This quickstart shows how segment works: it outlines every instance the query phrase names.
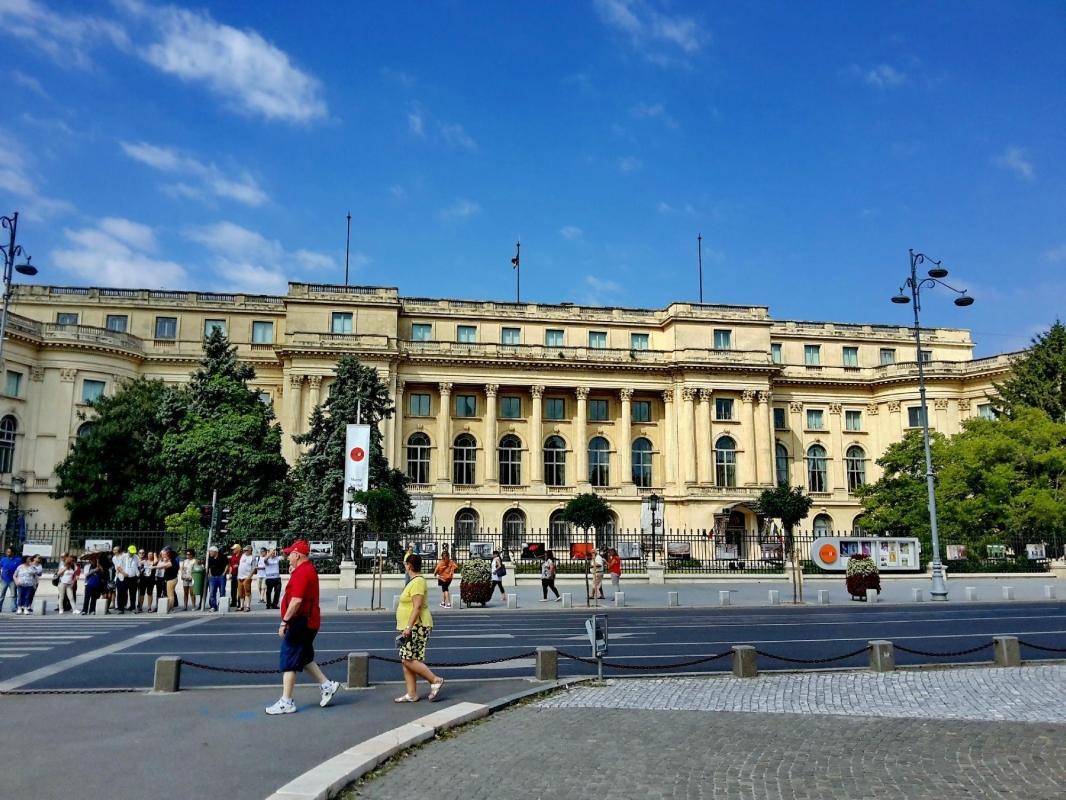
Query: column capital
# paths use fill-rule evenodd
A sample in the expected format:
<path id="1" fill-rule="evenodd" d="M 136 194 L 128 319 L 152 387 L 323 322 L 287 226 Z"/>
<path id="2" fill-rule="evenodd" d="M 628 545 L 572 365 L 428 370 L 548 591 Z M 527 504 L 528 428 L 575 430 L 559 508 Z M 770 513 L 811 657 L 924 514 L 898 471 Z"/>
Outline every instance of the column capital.
<path id="1" fill-rule="evenodd" d="M 789 404 L 790 411 L 793 413 L 800 413 L 802 410 L 802 403 L 798 401 L 791 401 Z"/>
<path id="2" fill-rule="evenodd" d="M 829 403 L 829 411 L 831 414 L 838 415 L 842 413 L 842 404 L 838 403 Z"/>
<path id="3" fill-rule="evenodd" d="M 694 388 L 685 387 L 681 389 L 682 401 L 690 402 L 694 400 L 696 395 L 696 391 Z"/>
<path id="4" fill-rule="evenodd" d="M 886 404 L 888 412 L 894 413 L 898 413 L 900 410 L 900 401 L 890 401 Z"/>
<path id="5" fill-rule="evenodd" d="M 634 393 L 634 390 L 629 388 L 624 388 L 619 391 L 620 399 L 624 402 L 630 402 Z"/>
<path id="6" fill-rule="evenodd" d="M 747 403 L 754 403 L 756 393 L 752 390 L 748 389 L 742 391 L 741 396 L 742 402 Z"/>
<path id="7" fill-rule="evenodd" d="M 958 407 L 959 412 L 969 412 L 971 409 L 971 403 L 970 399 L 965 398 L 957 400 Z"/>
<path id="8" fill-rule="evenodd" d="M 699 392 L 699 400 L 702 402 L 709 402 L 712 398 L 713 394 L 713 390 L 705 388 L 702 388 L 698 390 Z"/>
<path id="9" fill-rule="evenodd" d="M 934 406 L 936 410 L 944 411 L 948 409 L 948 400 L 945 398 L 938 398 L 934 400 Z"/>
<path id="10" fill-rule="evenodd" d="M 575 389 L 578 400 L 585 400 L 589 397 L 590 388 L 588 387 L 578 387 Z"/>
<path id="11" fill-rule="evenodd" d="M 74 382 L 77 374 L 77 369 L 72 369 L 64 368 L 59 370 L 61 382 Z"/>
<path id="12" fill-rule="evenodd" d="M 499 384 L 486 384 L 484 388 L 487 397 L 495 397 L 499 389 Z"/>
<path id="13" fill-rule="evenodd" d="M 322 380 L 322 376 L 318 375 L 312 375 L 308 376 L 308 380 L 310 388 L 314 390 L 317 390 L 321 388 Z"/>
<path id="14" fill-rule="evenodd" d="M 438 388 L 441 395 L 450 395 L 452 388 L 452 383 L 442 383 L 444 382 L 438 384 Z"/>
<path id="15" fill-rule="evenodd" d="M 866 411 L 868 415 L 873 416 L 877 415 L 879 410 L 879 405 L 875 402 L 869 402 L 866 406 Z"/>
<path id="16" fill-rule="evenodd" d="M 767 391 L 758 391 L 756 394 L 756 401 L 761 404 L 764 403 L 769 403 L 771 399 L 771 392 Z"/>
<path id="17" fill-rule="evenodd" d="M 672 403 L 674 400 L 674 389 L 667 389 L 662 391 L 662 398 L 665 403 Z"/>
<path id="18" fill-rule="evenodd" d="M 531 394 L 533 398 L 542 398 L 545 387 L 542 385 L 532 385 L 530 388 Z"/>
<path id="19" fill-rule="evenodd" d="M 300 374 L 289 374 L 289 383 L 291 387 L 298 389 L 302 386 L 304 380 L 304 376 Z"/>
<path id="20" fill-rule="evenodd" d="M 30 377 L 31 381 L 40 382 L 44 380 L 45 374 L 45 369 L 41 367 L 35 366 L 30 368 Z"/>
<path id="21" fill-rule="evenodd" d="M 401 397 L 405 393 L 406 383 L 403 379 L 398 379 L 396 385 L 396 397 Z"/>

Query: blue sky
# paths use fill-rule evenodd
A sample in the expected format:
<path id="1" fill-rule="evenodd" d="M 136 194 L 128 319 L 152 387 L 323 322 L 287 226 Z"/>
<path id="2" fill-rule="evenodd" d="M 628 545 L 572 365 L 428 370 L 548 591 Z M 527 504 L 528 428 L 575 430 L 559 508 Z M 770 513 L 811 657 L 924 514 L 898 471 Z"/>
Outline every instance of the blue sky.
<path id="1" fill-rule="evenodd" d="M 1063 313 L 1066 283 L 1066 5 L 1058 2 L 690 3 L 659 0 L 575 0 L 571 2 L 293 3 L 266 0 L 182 6 L 126 0 L 111 3 L 0 0 L 7 113 L 0 120 L 0 208 L 21 211 L 20 238 L 48 283 L 283 292 L 286 281 L 343 282 L 345 213 L 352 213 L 352 282 L 398 286 L 404 295 L 514 299 L 513 244 L 521 236 L 523 300 L 653 306 L 697 298 L 696 235 L 702 232 L 706 302 L 767 304 L 776 318 L 906 323 L 908 310 L 887 303 L 907 272 L 909 246 L 941 259 L 978 303 L 960 311 L 939 288 L 926 298 L 923 322 L 971 328 L 982 355 L 1017 348 Z"/>

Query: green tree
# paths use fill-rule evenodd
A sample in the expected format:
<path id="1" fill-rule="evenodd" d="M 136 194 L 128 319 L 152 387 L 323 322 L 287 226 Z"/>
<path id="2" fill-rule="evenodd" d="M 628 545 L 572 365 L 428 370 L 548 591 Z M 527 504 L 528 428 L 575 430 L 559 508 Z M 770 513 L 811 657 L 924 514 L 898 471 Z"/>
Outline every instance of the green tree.
<path id="1" fill-rule="evenodd" d="M 204 552 L 207 544 L 206 530 L 200 525 L 200 513 L 199 506 L 190 503 L 183 511 L 168 515 L 164 522 L 166 532 L 172 536 L 175 546 L 192 549 L 199 554 Z"/>
<path id="2" fill-rule="evenodd" d="M 1012 364 L 1011 375 L 1001 384 L 996 384 L 995 389 L 998 395 L 994 405 L 1000 413 L 1013 418 L 1021 408 L 1028 407 L 1042 409 L 1053 421 L 1066 422 L 1066 326 L 1057 320 L 1048 331 L 1033 338 L 1030 348 Z"/>
<path id="3" fill-rule="evenodd" d="M 594 493 L 584 493 L 575 496 L 568 501 L 562 512 L 562 518 L 583 531 L 585 541 L 587 546 L 590 529 L 597 531 L 597 538 L 601 538 L 600 533 L 611 523 L 612 515 L 606 502 L 598 495 Z M 587 605 L 590 592 L 589 577 L 590 561 L 586 559 L 585 578 Z"/>
<path id="4" fill-rule="evenodd" d="M 792 560 L 792 578 L 794 594 L 793 602 L 802 601 L 802 580 L 801 573 L 797 566 L 797 555 L 795 550 L 793 532 L 795 525 L 808 515 L 813 502 L 802 487 L 792 487 L 782 485 L 762 491 L 758 499 L 758 505 L 763 514 L 769 517 L 780 519 L 785 530 L 786 555 Z"/>

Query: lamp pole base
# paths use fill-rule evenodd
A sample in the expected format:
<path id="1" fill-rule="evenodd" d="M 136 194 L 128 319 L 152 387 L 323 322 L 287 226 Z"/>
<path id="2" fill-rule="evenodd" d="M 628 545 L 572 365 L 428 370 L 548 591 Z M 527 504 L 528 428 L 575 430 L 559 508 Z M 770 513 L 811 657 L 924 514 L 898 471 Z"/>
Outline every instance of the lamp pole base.
<path id="1" fill-rule="evenodd" d="M 930 591 L 931 600 L 936 601 L 947 601 L 948 597 L 948 589 L 944 579 L 942 562 L 937 558 L 932 565 L 932 579 Z"/>

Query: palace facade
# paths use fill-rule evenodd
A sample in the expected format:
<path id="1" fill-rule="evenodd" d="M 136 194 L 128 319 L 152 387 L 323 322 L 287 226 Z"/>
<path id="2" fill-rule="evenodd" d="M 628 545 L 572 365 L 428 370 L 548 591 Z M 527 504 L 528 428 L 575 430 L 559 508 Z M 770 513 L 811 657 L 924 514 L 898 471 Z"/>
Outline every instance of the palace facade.
<path id="1" fill-rule="evenodd" d="M 348 353 L 376 368 L 395 398 L 396 415 L 382 425 L 387 457 L 411 477 L 419 515 L 434 527 L 546 530 L 558 524 L 556 514 L 574 493 L 596 491 L 609 502 L 619 528 L 649 528 L 649 495 L 665 498 L 658 517 L 667 527 L 756 529 L 751 504 L 761 490 L 782 481 L 807 487 L 815 502 L 806 529 L 851 531 L 861 510 L 853 490 L 879 476 L 875 461 L 887 446 L 921 423 L 913 334 L 907 326 L 773 320 L 767 307 L 676 303 L 660 310 L 401 297 L 395 288 L 292 283 L 285 296 L 26 285 L 15 286 L 7 328 L 4 389 L 0 402 L 0 492 L 16 489 L 29 526 L 66 521 L 62 502 L 49 497 L 56 486 L 54 470 L 93 416 L 88 403 L 137 375 L 184 383 L 195 368 L 206 332 L 221 326 L 245 361 L 254 365 L 263 402 L 272 403 L 285 434 L 284 454 L 291 463 L 299 453 L 289 434 L 305 431 L 311 410 L 329 394 L 337 358 Z M 922 333 L 931 427 L 952 435 L 968 417 L 991 413 L 990 392 L 1009 369 L 1010 355 L 974 359 L 971 335 L 961 329 L 930 329 Z"/>

